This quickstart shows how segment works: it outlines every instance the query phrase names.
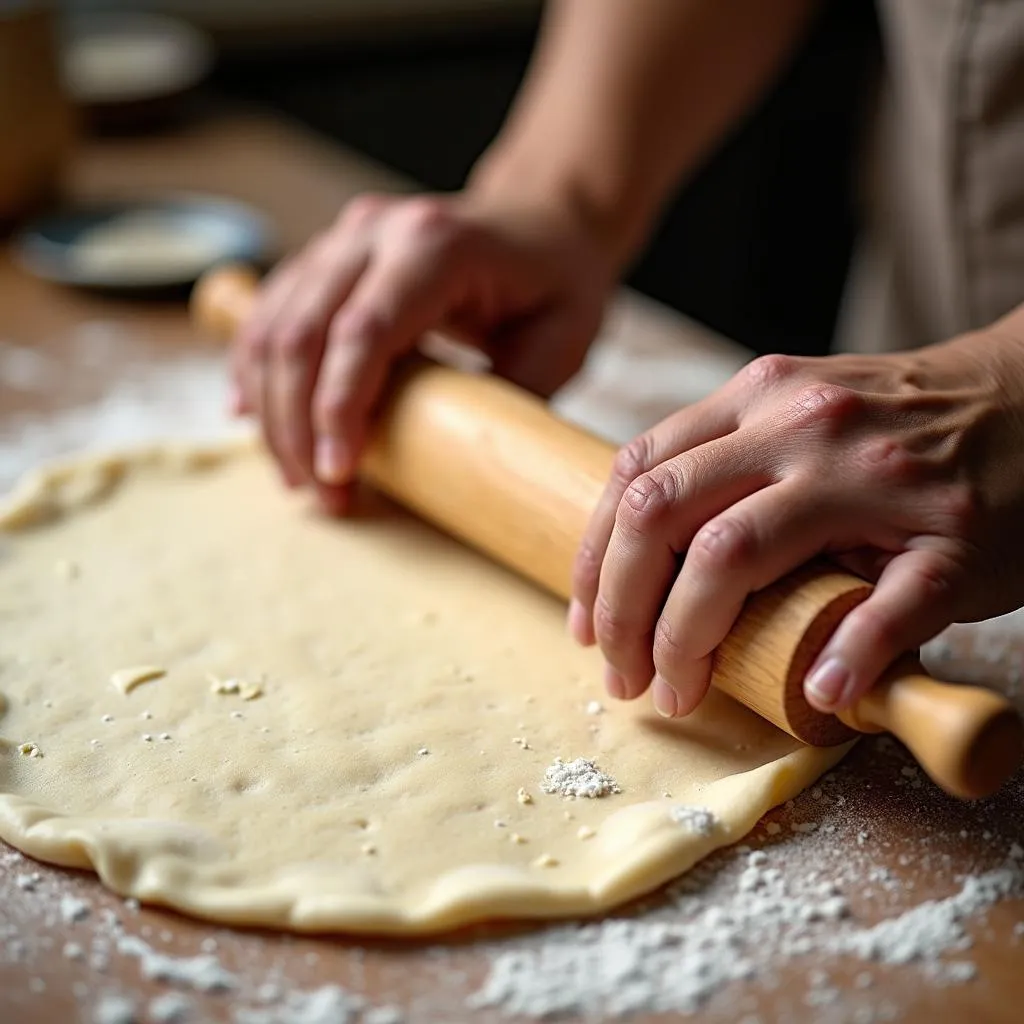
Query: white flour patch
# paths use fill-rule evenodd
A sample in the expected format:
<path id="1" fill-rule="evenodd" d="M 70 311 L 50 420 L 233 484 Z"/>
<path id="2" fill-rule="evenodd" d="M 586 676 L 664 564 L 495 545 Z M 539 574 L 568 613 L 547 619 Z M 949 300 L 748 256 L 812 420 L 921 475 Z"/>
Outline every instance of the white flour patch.
<path id="1" fill-rule="evenodd" d="M 970 949 L 972 942 L 966 930 L 966 923 L 1001 900 L 1012 895 L 1024 894 L 1024 871 L 1019 863 L 1012 861 L 1007 866 L 981 875 L 967 877 L 958 893 L 946 899 L 927 901 L 896 917 L 882 921 L 872 927 L 838 935 L 829 945 L 836 953 L 850 953 L 864 959 L 889 964 L 904 964 L 914 962 L 933 962 L 946 952 Z M 963 965 L 954 965 L 963 974 Z"/>
<path id="2" fill-rule="evenodd" d="M 135 1001 L 128 997 L 114 993 L 106 993 L 100 997 L 93 1014 L 93 1024 L 136 1024 Z"/>
<path id="3" fill-rule="evenodd" d="M 702 872 L 699 868 L 676 897 L 671 914 L 661 911 L 641 917 L 552 930 L 539 941 L 513 950 L 495 948 L 487 981 L 468 1001 L 472 1008 L 497 1007 L 510 1016 L 546 1018 L 562 1015 L 629 1015 L 643 1013 L 694 1013 L 731 982 L 771 980 L 783 964 L 821 953 L 850 954 L 869 961 L 923 964 L 929 977 L 953 982 L 970 980 L 973 966 L 944 965 L 942 956 L 968 948 L 964 923 L 1011 894 L 1024 894 L 1024 870 L 1018 863 L 965 881 L 960 891 L 949 899 L 926 903 L 868 928 L 849 918 L 850 907 L 834 881 L 821 882 L 816 872 L 787 882 L 783 869 L 792 851 L 785 845 L 771 852 L 753 851 L 723 897 L 709 901 L 702 893 Z M 839 996 L 833 988 L 809 993 L 810 1005 L 826 1005 Z"/>
<path id="4" fill-rule="evenodd" d="M 598 769 L 594 761 L 582 757 L 565 763 L 560 757 L 556 757 L 554 762 L 545 772 L 544 779 L 541 785 L 542 791 L 549 794 L 557 794 L 567 798 L 598 798 L 620 793 L 621 789 L 612 777 Z"/>
<path id="5" fill-rule="evenodd" d="M 62 390 L 71 382 L 82 390 L 77 404 L 60 410 L 13 412 L 0 418 L 0 495 L 24 473 L 50 459 L 76 452 L 87 452 L 135 446 L 167 438 L 211 442 L 238 436 L 250 429 L 231 420 L 225 410 L 227 389 L 225 359 L 222 350 L 188 350 L 170 353 L 164 348 L 157 362 L 145 341 L 114 322 L 89 322 L 43 349 L 35 350 L 9 342 L 0 342 L 0 390 L 6 381 L 17 381 L 18 390 L 52 391 L 55 372 L 60 375 Z"/>
<path id="6" fill-rule="evenodd" d="M 717 824 L 717 820 L 714 814 L 706 808 L 684 805 L 674 805 L 669 812 L 673 821 L 679 824 L 689 831 L 704 836 L 708 836 L 712 834 Z"/>
<path id="7" fill-rule="evenodd" d="M 63 896 L 60 902 L 60 912 L 62 920 L 66 923 L 74 923 L 79 922 L 88 917 L 91 911 L 89 904 L 82 900 L 72 896 Z"/>
<path id="8" fill-rule="evenodd" d="M 18 345 L 0 339 L 0 385 L 17 392 L 43 394 L 60 385 L 61 365 L 51 356 L 32 348 Z"/>
<path id="9" fill-rule="evenodd" d="M 156 1024 L 178 1024 L 187 1020 L 193 1015 L 195 1009 L 193 1001 L 182 994 L 174 992 L 168 992 L 156 997 L 149 1002 L 147 1009 L 147 1016 Z"/>
<path id="10" fill-rule="evenodd" d="M 139 960 L 142 975 L 146 978 L 185 986 L 201 992 L 227 991 L 236 988 L 238 984 L 237 977 L 223 968 L 215 956 L 203 955 L 190 958 L 176 958 L 157 952 L 142 939 L 132 935 L 122 935 L 117 940 L 117 951 L 123 955 L 134 957 Z"/>
<path id="11" fill-rule="evenodd" d="M 286 995 L 282 1004 L 271 1008 L 236 1009 L 233 1014 L 234 1024 L 358 1024 L 401 1024 L 402 1014 L 394 1007 L 368 1008 L 366 1000 L 336 985 L 329 985 L 306 992 L 292 992 Z"/>

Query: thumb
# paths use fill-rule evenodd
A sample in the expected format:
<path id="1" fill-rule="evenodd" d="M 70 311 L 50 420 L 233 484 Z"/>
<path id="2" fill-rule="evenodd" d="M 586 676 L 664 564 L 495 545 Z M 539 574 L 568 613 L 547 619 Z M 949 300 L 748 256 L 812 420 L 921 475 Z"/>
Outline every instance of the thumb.
<path id="1" fill-rule="evenodd" d="M 569 311 L 556 312 L 548 310 L 512 324 L 490 339 L 488 348 L 492 355 L 494 372 L 533 393 L 548 398 L 581 369 L 599 326 L 599 320 L 581 322 L 579 315 Z"/>
<path id="2" fill-rule="evenodd" d="M 962 572 L 955 560 L 935 548 L 922 547 L 906 551 L 893 558 L 883 569 L 873 593 L 845 617 L 808 673 L 804 686 L 805 697 L 812 706 L 826 714 L 841 711 L 854 705 L 898 656 L 920 646 L 955 621 L 955 597 Z"/>

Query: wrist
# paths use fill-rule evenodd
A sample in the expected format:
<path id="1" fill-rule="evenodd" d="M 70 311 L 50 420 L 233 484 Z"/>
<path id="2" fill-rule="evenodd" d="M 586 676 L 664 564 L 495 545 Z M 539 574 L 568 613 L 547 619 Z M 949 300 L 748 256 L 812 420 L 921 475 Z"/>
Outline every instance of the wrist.
<path id="1" fill-rule="evenodd" d="M 522 144 L 503 144 L 499 142 L 486 152 L 471 171 L 466 188 L 471 197 L 489 202 L 546 209 L 559 221 L 590 240 L 598 251 L 612 279 L 621 277 L 646 240 L 653 215 L 647 217 L 629 189 L 605 182 L 588 167 L 586 161 L 552 157 L 550 146 L 545 149 Z"/>
<path id="2" fill-rule="evenodd" d="M 922 355 L 929 354 L 944 367 L 948 362 L 951 373 L 958 379 L 987 380 L 995 390 L 1024 396 L 1024 304 L 986 327 L 956 337 L 930 349 L 920 350 Z"/>
<path id="3" fill-rule="evenodd" d="M 1024 357 L 1024 304 L 1022 304 L 992 324 L 989 330 L 996 337 L 1003 340 L 1005 345 L 1013 350 L 1019 356 Z"/>

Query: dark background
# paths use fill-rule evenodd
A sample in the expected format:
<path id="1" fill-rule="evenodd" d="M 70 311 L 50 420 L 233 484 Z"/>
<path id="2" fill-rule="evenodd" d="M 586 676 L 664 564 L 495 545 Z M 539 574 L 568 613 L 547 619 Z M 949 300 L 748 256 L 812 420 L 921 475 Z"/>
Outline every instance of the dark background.
<path id="1" fill-rule="evenodd" d="M 856 227 L 853 186 L 866 103 L 879 54 L 878 28 L 870 0 L 829 0 L 805 42 L 775 88 L 677 198 L 629 278 L 629 283 L 755 350 L 818 354 L 828 349 Z M 337 43 L 270 48 L 222 60 L 216 83 L 229 93 L 272 106 L 413 177 L 431 189 L 454 190 L 500 126 L 529 59 L 535 36 L 533 18 L 444 40 L 434 37 L 356 46 Z"/>

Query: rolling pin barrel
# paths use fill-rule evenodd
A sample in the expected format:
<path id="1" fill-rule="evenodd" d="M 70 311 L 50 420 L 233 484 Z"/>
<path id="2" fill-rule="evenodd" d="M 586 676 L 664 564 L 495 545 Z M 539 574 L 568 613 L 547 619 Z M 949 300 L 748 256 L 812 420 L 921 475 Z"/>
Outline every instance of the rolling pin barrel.
<path id="1" fill-rule="evenodd" d="M 426 520 L 565 600 L 570 596 L 572 557 L 610 469 L 614 449 L 591 435 L 553 416 L 539 399 L 497 377 L 459 371 L 421 359 L 410 359 L 396 374 L 360 467 L 360 475 L 381 491 Z M 258 279 L 249 269 L 231 267 L 212 272 L 200 281 L 192 297 L 193 316 L 204 328 L 221 337 L 232 335 L 250 310 Z"/>
<path id="2" fill-rule="evenodd" d="M 541 401 L 493 375 L 469 374 L 413 357 L 396 372 L 360 467 L 360 474 L 377 488 L 432 523 L 563 599 L 570 597 L 572 557 L 609 472 L 614 452 L 610 445 L 556 418 Z M 730 634 L 716 652 L 711 682 L 801 741 L 821 746 L 840 744 L 863 732 L 889 731 L 904 741 L 934 780 L 951 794 L 972 798 L 991 794 L 1019 766 L 1024 748 L 1024 727 L 1018 714 L 1004 697 L 979 688 L 940 683 L 928 677 L 914 659 L 903 659 L 851 710 L 835 717 L 814 711 L 803 697 L 803 679 L 842 617 L 872 591 L 865 581 L 825 566 L 811 565 L 750 597 Z M 233 333 L 249 313 L 258 281 L 245 268 L 222 268 L 207 275 L 195 288 L 192 304 L 195 320 L 222 338 Z"/>

